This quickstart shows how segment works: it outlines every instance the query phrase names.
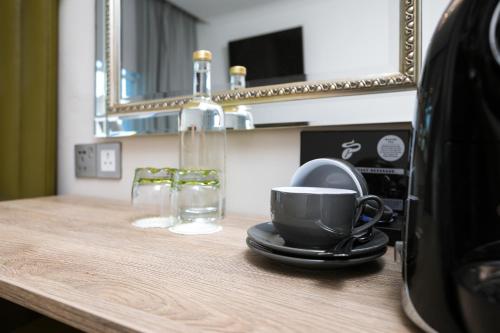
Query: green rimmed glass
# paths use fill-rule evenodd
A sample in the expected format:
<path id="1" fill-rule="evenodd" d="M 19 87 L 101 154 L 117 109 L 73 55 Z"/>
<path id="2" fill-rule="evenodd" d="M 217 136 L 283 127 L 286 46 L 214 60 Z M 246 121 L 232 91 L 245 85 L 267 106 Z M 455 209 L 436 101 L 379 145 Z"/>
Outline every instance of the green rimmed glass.
<path id="1" fill-rule="evenodd" d="M 216 232 L 221 229 L 219 222 L 222 218 L 223 214 L 224 201 L 223 194 L 223 177 L 218 170 L 210 169 L 178 169 L 175 174 L 174 186 L 176 194 L 177 212 L 177 224 L 169 228 L 173 232 L 183 234 L 206 234 Z"/>
<path id="2" fill-rule="evenodd" d="M 132 190 L 132 204 L 137 213 L 134 221 L 134 225 L 140 227 L 168 227 L 174 224 L 177 216 L 177 205 L 175 201 L 174 184 L 176 169 L 172 168 L 160 168 L 147 167 L 136 169 Z"/>

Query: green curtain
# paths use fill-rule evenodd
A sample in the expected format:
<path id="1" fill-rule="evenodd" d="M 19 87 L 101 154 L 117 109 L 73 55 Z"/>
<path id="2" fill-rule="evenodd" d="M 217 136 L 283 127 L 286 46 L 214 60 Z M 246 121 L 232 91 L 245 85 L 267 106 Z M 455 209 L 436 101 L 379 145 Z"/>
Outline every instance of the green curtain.
<path id="1" fill-rule="evenodd" d="M 55 194 L 56 188 L 57 78 L 57 42 L 58 0 L 0 0 L 0 200 L 23 198 L 50 195 Z"/>

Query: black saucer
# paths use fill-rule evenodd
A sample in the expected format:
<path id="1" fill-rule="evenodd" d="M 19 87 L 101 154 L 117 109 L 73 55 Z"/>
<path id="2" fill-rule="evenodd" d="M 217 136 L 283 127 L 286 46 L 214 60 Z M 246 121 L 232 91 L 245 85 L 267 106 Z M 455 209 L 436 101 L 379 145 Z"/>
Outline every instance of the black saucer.
<path id="1" fill-rule="evenodd" d="M 279 235 L 271 222 L 258 224 L 248 229 L 247 232 L 248 237 L 254 242 L 260 245 L 266 249 L 286 255 L 298 256 L 302 258 L 306 257 L 319 259 L 322 258 L 328 259 L 337 258 L 344 258 L 347 256 L 342 253 L 333 253 L 326 250 L 299 248 L 286 245 L 286 244 L 282 237 Z M 363 256 L 369 256 L 384 249 L 384 253 L 389 240 L 388 236 L 384 233 L 374 228 L 374 234 L 373 239 L 363 244 L 356 244 L 352 249 L 351 253 L 347 258 L 351 258 Z"/>
<path id="2" fill-rule="evenodd" d="M 316 258 L 307 258 L 284 254 L 266 248 L 247 237 L 246 242 L 251 251 L 252 251 L 270 259 L 286 264 L 302 268 L 313 269 L 332 269 L 348 267 L 362 264 L 373 261 L 385 254 L 387 247 L 383 247 L 382 249 L 370 254 L 361 257 L 349 258 L 326 258 L 322 259 Z"/>

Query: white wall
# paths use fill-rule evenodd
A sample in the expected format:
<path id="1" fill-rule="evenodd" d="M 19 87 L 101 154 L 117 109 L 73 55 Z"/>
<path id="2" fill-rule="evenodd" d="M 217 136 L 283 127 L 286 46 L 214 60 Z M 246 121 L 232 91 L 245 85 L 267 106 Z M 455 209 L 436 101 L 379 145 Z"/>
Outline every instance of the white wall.
<path id="1" fill-rule="evenodd" d="M 58 110 L 59 114 L 58 147 L 58 194 L 76 194 L 123 199 L 128 201 L 134 168 L 141 166 L 154 166 L 177 165 L 177 136 L 140 137 L 120 139 L 123 144 L 123 176 L 121 180 L 76 179 L 74 175 L 74 145 L 78 143 L 86 143 L 98 141 L 93 136 L 94 86 L 94 1 L 68 0 L 60 0 L 59 45 L 59 85 Z M 286 130 L 270 130 L 228 134 L 227 172 L 228 176 L 227 203 L 228 211 L 246 214 L 268 215 L 269 205 L 269 189 L 274 186 L 287 185 L 294 171 L 299 166 L 299 128 Z M 398 121 L 412 121 L 413 115 L 415 93 L 406 93 L 385 94 L 317 100 L 313 102 L 316 112 L 327 112 L 332 115 L 332 122 L 337 124 Z M 423 46 L 425 51 L 432 32 L 447 1 L 443 0 L 423 0 Z M 301 111 L 306 109 L 298 107 Z"/>

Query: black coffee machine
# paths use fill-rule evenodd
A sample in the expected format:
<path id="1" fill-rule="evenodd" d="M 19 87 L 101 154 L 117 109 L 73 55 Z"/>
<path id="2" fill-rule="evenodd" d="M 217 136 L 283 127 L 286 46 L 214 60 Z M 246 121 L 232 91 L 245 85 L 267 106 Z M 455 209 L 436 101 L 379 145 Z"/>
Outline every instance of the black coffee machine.
<path id="1" fill-rule="evenodd" d="M 434 35 L 427 57 L 420 88 L 412 158 L 408 220 L 404 231 L 403 258 L 404 287 L 403 292 L 403 307 L 412 320 L 427 332 L 500 332 L 500 18 L 500 0 L 463 0 L 452 2 L 443 16 Z"/>

